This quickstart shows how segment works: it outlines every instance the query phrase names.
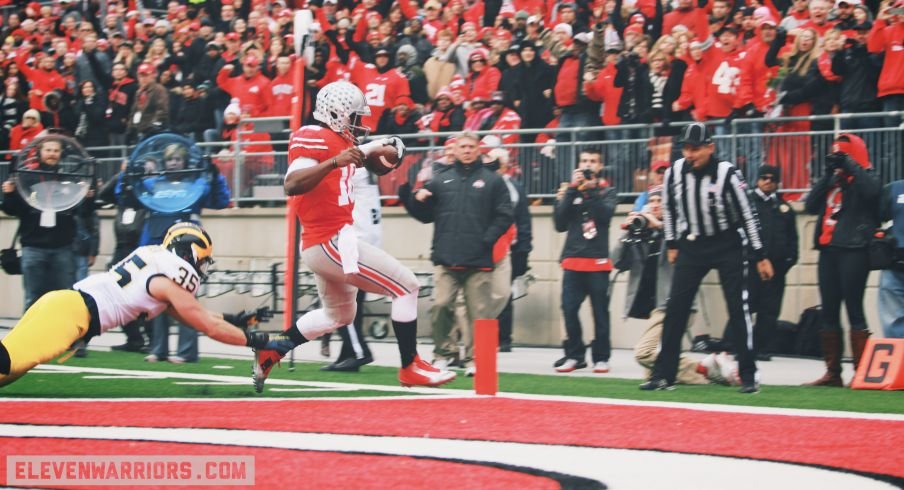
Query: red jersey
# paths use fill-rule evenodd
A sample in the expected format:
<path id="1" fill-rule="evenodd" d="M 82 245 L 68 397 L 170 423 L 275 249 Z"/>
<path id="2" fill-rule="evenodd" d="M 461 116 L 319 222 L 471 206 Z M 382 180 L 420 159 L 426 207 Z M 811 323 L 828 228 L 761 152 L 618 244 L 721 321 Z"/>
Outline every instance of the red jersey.
<path id="1" fill-rule="evenodd" d="M 259 73 L 250 78 L 246 78 L 244 74 L 234 77 L 229 76 L 230 71 L 224 68 L 222 68 L 215 79 L 218 86 L 232 97 L 239 99 L 241 106 L 250 108 L 250 115 L 253 117 L 259 117 L 268 115 L 269 107 L 269 98 L 267 93 L 270 85 L 270 80 L 265 76 Z"/>
<path id="2" fill-rule="evenodd" d="M 884 61 L 878 82 L 878 97 L 884 97 L 890 95 L 904 93 L 904 22 L 890 25 L 884 20 L 877 20 L 868 38 L 868 50 L 872 53 L 885 53 Z"/>
<path id="3" fill-rule="evenodd" d="M 302 225 L 302 249 L 327 242 L 345 225 L 353 223 L 354 196 L 352 178 L 356 168 L 351 165 L 332 170 L 316 187 L 304 194 L 288 197 L 288 205 L 291 212 L 295 213 Z M 288 158 L 290 165 L 289 172 L 328 160 L 353 145 L 331 129 L 316 125 L 302 126 L 290 139 Z"/>
<path id="4" fill-rule="evenodd" d="M 279 75 L 270 82 L 268 89 L 267 96 L 269 100 L 270 116 L 287 116 L 291 115 L 292 105 L 292 101 L 294 94 L 293 73 L 290 72 L 284 75 Z"/>
<path id="5" fill-rule="evenodd" d="M 733 109 L 742 107 L 753 102 L 750 73 L 750 67 L 745 52 L 738 50 L 726 53 L 714 46 L 704 52 L 703 61 L 699 64 L 703 65 L 702 76 L 705 87 L 705 116 L 709 118 L 721 118 L 729 116 Z"/>
<path id="6" fill-rule="evenodd" d="M 352 70 L 352 82 L 364 92 L 366 101 L 372 114 L 362 118 L 362 123 L 372 131 L 376 131 L 379 120 L 386 109 L 394 107 L 398 96 L 410 96 L 409 80 L 396 68 L 391 69 L 383 73 L 379 72 L 374 64 L 362 64 L 359 70 Z"/>

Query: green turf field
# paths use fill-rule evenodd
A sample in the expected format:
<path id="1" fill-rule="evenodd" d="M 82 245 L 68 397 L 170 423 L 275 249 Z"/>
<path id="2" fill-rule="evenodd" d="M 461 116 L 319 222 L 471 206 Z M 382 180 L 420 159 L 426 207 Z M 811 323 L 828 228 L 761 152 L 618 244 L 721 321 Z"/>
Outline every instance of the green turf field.
<path id="1" fill-rule="evenodd" d="M 131 397 L 159 398 L 164 397 L 220 398 L 253 396 L 305 398 L 322 397 L 394 396 L 414 393 L 398 386 L 395 368 L 367 366 L 359 373 L 334 373 L 318 371 L 324 363 L 296 363 L 294 371 L 289 371 L 287 361 L 271 372 L 271 379 L 285 379 L 300 382 L 290 387 L 269 383 L 263 395 L 254 394 L 250 381 L 250 360 L 204 358 L 196 364 L 145 363 L 140 354 L 92 351 L 87 359 L 69 359 L 63 366 L 130 370 L 182 374 L 200 374 L 238 377 L 242 379 L 223 382 L 148 376 L 132 377 L 99 375 L 95 373 L 47 373 L 39 368 L 13 384 L 0 389 L 0 397 L 106 398 Z M 638 381 L 605 377 L 567 377 L 551 375 L 503 374 L 499 378 L 500 391 L 518 393 L 721 404 L 904 414 L 904 392 L 858 391 L 847 389 L 786 386 L 765 386 L 759 395 L 739 395 L 734 387 L 710 386 L 680 386 L 672 392 L 642 392 L 637 389 Z M 474 380 L 462 376 L 444 387 L 453 389 L 472 390 Z M 357 386 L 304 386 L 303 382 L 378 385 L 383 389 L 369 389 Z"/>

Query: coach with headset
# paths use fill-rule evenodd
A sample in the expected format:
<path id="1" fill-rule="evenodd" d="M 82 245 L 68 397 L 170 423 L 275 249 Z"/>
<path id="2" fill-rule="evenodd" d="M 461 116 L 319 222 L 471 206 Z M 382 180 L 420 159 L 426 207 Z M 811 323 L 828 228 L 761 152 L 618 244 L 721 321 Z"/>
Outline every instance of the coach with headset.
<path id="1" fill-rule="evenodd" d="M 684 158 L 677 160 L 664 176 L 663 219 L 668 259 L 675 267 L 667 305 L 661 349 L 649 380 L 639 387 L 643 390 L 672 390 L 674 386 L 683 337 L 693 300 L 705 275 L 712 269 L 717 269 L 729 312 L 729 328 L 737 353 L 742 387 L 740 393 L 753 394 L 758 392 L 751 320 L 746 288 L 748 254 L 752 253 L 757 262 L 756 270 L 763 280 L 769 280 L 773 275 L 772 265 L 766 257 L 760 234 L 760 225 L 755 209 L 748 200 L 746 182 L 735 164 L 714 157 L 715 146 L 706 126 L 700 123 L 693 123 L 684 128 L 681 139 Z"/>

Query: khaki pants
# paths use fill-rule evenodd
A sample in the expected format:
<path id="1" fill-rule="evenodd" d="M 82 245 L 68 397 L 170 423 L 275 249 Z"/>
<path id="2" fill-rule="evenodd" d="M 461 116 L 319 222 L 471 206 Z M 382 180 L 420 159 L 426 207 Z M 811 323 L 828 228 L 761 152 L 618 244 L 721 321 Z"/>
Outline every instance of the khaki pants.
<path id="1" fill-rule="evenodd" d="M 652 313 L 649 325 L 634 349 L 635 360 L 646 369 L 645 378 L 649 378 L 660 348 L 665 312 L 661 309 L 657 309 Z M 698 361 L 682 353 L 679 360 L 676 382 L 682 384 L 708 384 L 709 380 L 703 375 L 697 372 Z M 688 321 L 690 325 L 693 321 L 693 313 Z"/>
<path id="2" fill-rule="evenodd" d="M 435 359 L 455 358 L 459 356 L 457 345 L 451 336 L 455 319 L 454 309 L 459 291 L 463 292 L 468 321 L 462 330 L 461 337 L 466 350 L 461 361 L 468 362 L 473 358 L 473 319 L 495 318 L 493 306 L 493 271 L 455 270 L 436 265 L 434 275 L 434 302 L 431 315 L 432 319 Z"/>

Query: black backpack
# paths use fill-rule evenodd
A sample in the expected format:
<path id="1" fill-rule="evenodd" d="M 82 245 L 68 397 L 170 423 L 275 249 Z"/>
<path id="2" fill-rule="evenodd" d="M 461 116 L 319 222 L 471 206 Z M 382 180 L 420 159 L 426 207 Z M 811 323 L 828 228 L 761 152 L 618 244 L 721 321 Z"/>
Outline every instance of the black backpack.
<path id="1" fill-rule="evenodd" d="M 796 343 L 796 354 L 802 356 L 818 358 L 822 358 L 820 335 L 822 320 L 821 306 L 814 306 L 804 310 L 798 323 L 798 333 Z"/>
<path id="2" fill-rule="evenodd" d="M 767 353 L 781 355 L 797 355 L 797 341 L 799 330 L 798 325 L 792 322 L 779 320 L 776 324 L 776 327 L 770 345 L 767 346 Z"/>

